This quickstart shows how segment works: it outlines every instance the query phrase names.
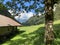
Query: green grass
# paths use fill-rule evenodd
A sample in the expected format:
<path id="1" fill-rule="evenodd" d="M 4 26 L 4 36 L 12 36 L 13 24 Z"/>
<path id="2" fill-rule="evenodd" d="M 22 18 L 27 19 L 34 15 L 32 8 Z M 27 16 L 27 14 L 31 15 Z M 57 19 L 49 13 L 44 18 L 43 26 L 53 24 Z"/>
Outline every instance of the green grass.
<path id="1" fill-rule="evenodd" d="M 29 26 L 23 27 L 19 27 L 19 29 L 25 31 L 26 35 L 27 34 L 31 33 L 35 31 L 39 28 L 44 26 L 42 23 L 41 25 L 37 25 Z"/>
<path id="2" fill-rule="evenodd" d="M 44 24 L 42 24 L 38 25 L 28 26 L 18 27 L 19 31 L 19 34 L 18 34 L 9 40 L 2 44 L 0 45 L 43 45 L 44 44 L 43 39 L 44 41 L 44 32 L 45 28 L 44 30 Z M 53 45 L 60 45 L 60 33 L 57 32 L 60 32 L 60 20 L 56 21 L 54 23 L 54 29 L 56 36 L 55 40 L 55 44 Z"/>

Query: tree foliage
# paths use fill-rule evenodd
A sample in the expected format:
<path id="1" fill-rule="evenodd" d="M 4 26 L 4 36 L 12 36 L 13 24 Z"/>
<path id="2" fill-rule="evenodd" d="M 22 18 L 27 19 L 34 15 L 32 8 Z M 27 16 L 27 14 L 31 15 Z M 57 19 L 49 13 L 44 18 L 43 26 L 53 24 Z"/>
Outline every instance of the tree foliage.
<path id="1" fill-rule="evenodd" d="M 28 12 L 34 10 L 37 14 L 39 12 L 43 12 L 44 10 L 44 3 L 43 5 L 44 1 L 45 0 L 22 0 L 24 1 L 20 0 L 13 0 L 6 2 L 6 4 L 4 5 L 7 5 L 5 6 L 12 10 L 16 10 L 15 11 L 16 14 L 18 10 L 19 11 L 26 10 Z"/>
<path id="2" fill-rule="evenodd" d="M 0 0 L 0 3 L 3 3 L 4 0 Z"/>
<path id="3" fill-rule="evenodd" d="M 4 5 L 0 3 L 0 10 L 6 10 L 7 9 Z"/>
<path id="4" fill-rule="evenodd" d="M 44 1 L 46 0 L 10 0 L 12 1 L 7 1 L 5 5 L 8 9 L 10 9 L 14 11 L 14 13 L 18 13 L 19 11 L 26 10 L 28 12 L 34 10 L 34 12 L 38 14 L 38 12 L 44 12 Z M 52 0 L 54 4 L 58 2 L 60 0 Z"/>
<path id="5" fill-rule="evenodd" d="M 8 11 L 6 7 L 1 3 L 0 4 L 0 14 L 3 15 L 10 17 L 11 17 L 11 15 Z"/>

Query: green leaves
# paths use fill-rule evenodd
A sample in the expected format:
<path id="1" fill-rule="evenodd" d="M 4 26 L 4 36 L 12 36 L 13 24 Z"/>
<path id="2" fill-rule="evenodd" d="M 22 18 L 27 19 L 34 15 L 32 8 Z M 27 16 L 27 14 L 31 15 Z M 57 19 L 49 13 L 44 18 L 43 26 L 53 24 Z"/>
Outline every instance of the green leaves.
<path id="1" fill-rule="evenodd" d="M 0 0 L 0 3 L 3 3 L 4 0 Z"/>
<path id="2" fill-rule="evenodd" d="M 43 9 L 41 8 L 45 8 L 43 7 L 41 7 L 44 1 L 45 0 L 38 0 L 40 1 L 34 0 L 10 0 L 12 1 L 8 1 L 5 5 L 11 9 L 13 9 L 17 12 L 18 11 L 26 10 L 28 12 L 29 10 L 30 12 L 32 8 L 36 13 L 41 10 Z M 29 5 L 30 6 L 27 6 L 25 5 Z M 27 2 L 27 3 L 26 4 L 26 2 Z M 28 3 L 29 3 L 30 4 L 28 4 Z M 40 6 L 40 4 L 41 4 L 41 5 Z M 38 9 L 38 7 L 39 7 L 39 8 Z M 45 10 L 43 10 L 43 11 L 44 11 Z"/>
<path id="3" fill-rule="evenodd" d="M 4 5 L 0 3 L 0 10 L 6 10 L 7 9 Z"/>

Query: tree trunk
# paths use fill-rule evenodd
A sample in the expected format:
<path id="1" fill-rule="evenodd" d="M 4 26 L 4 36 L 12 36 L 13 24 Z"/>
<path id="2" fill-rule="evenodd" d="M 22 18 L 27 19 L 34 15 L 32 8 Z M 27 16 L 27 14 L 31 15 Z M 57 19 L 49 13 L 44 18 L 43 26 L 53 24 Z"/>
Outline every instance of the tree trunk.
<path id="1" fill-rule="evenodd" d="M 53 28 L 53 18 L 54 20 L 53 11 L 53 0 L 45 0 L 45 29 L 46 27 L 45 33 L 45 37 L 44 42 L 45 40 L 45 45 L 51 45 L 54 39 L 54 35 Z"/>

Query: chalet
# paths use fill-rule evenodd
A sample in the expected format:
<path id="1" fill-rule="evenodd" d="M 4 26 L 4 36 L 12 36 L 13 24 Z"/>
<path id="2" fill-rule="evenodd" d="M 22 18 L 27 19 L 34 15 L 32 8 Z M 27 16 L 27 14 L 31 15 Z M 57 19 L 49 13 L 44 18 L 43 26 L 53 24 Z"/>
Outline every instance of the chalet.
<path id="1" fill-rule="evenodd" d="M 11 18 L 8 17 L 0 14 L 0 36 L 3 35 L 7 35 L 11 33 L 12 31 L 12 33 L 17 30 L 17 27 L 22 25 L 20 24 L 16 21 Z"/>

